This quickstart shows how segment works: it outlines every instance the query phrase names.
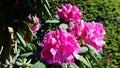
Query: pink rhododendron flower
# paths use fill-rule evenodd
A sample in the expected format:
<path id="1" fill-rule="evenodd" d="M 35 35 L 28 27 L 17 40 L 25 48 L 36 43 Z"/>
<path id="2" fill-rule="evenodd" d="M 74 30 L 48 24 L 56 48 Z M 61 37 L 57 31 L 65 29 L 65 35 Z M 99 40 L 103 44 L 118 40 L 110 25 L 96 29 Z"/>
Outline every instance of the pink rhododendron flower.
<path id="1" fill-rule="evenodd" d="M 74 57 L 77 59 L 79 59 L 79 55 L 77 53 L 81 52 L 80 51 L 80 46 L 79 46 L 77 41 L 73 35 L 69 33 L 68 34 L 65 30 L 61 29 L 60 30 L 54 31 L 49 32 L 44 38 L 43 43 L 44 41 L 44 47 L 40 55 L 40 58 L 45 61 L 49 64 L 56 64 L 58 65 L 63 63 L 64 62 L 68 62 L 66 63 L 70 64 L 74 61 Z"/>
<path id="2" fill-rule="evenodd" d="M 105 31 L 103 27 L 103 24 L 96 22 L 92 21 L 91 23 L 85 23 L 84 29 L 83 29 L 82 33 L 82 37 L 85 42 L 86 43 L 94 47 L 95 47 L 98 52 L 102 51 L 102 47 L 105 43 L 104 39 Z"/>
<path id="3" fill-rule="evenodd" d="M 57 11 L 57 15 L 65 21 L 63 22 L 69 22 L 70 21 L 75 22 L 80 19 L 82 18 L 82 14 L 83 13 L 79 12 L 79 7 L 78 9 L 76 5 L 71 6 L 73 5 L 70 4 L 65 4 L 65 6 L 64 4 L 60 10 L 58 7 Z"/>
<path id="4" fill-rule="evenodd" d="M 74 26 L 70 26 L 69 28 L 69 32 L 76 37 L 77 40 L 80 40 L 81 39 L 82 29 L 83 31 L 85 21 L 81 20 L 77 21 L 79 22 L 74 23 Z"/>
<path id="5" fill-rule="evenodd" d="M 36 34 L 40 27 L 41 26 L 39 18 L 35 15 L 33 18 L 33 20 L 35 24 L 35 25 L 30 23 L 28 26 L 32 29 L 35 34 Z M 30 14 L 28 17 L 30 19 L 32 19 Z"/>
<path id="6" fill-rule="evenodd" d="M 30 27 L 34 34 L 37 34 L 37 32 L 39 29 L 41 25 L 40 22 L 39 18 L 35 15 L 33 18 L 33 20 L 35 24 L 33 24 L 29 23 L 28 26 Z M 24 37 L 25 40 L 28 41 L 28 35 L 27 33 Z M 31 21 L 32 19 L 32 17 L 30 13 L 28 17 Z M 32 37 L 34 36 L 33 34 Z"/>

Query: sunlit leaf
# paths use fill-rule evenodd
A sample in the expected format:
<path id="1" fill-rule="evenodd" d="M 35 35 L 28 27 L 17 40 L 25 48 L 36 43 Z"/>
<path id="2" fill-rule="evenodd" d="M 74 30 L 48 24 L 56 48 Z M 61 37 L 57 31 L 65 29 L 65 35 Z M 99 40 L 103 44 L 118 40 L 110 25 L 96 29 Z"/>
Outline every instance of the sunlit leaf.
<path id="1" fill-rule="evenodd" d="M 26 44 L 24 40 L 21 35 L 17 32 L 18 33 L 16 33 L 18 38 L 20 41 L 24 46 L 25 48 L 26 46 Z"/>
<path id="2" fill-rule="evenodd" d="M 88 58 L 88 57 L 85 56 L 86 60 L 88 63 L 90 68 L 92 68 L 91 64 Z"/>
<path id="3" fill-rule="evenodd" d="M 69 26 L 74 27 L 74 23 L 72 21 L 71 23 L 70 21 Z"/>
<path id="4" fill-rule="evenodd" d="M 33 50 L 32 46 L 28 43 L 27 44 L 27 48 L 29 48 L 32 52 Z"/>
<path id="5" fill-rule="evenodd" d="M 73 62 L 70 66 L 69 64 L 69 68 L 80 68 L 74 63 Z"/>
<path id="6" fill-rule="evenodd" d="M 27 51 L 21 46 L 18 46 L 19 49 L 25 52 Z"/>
<path id="7" fill-rule="evenodd" d="M 59 20 L 46 20 L 45 23 L 59 23 Z"/>
<path id="8" fill-rule="evenodd" d="M 22 62 L 22 59 L 18 58 L 18 61 Z"/>
<path id="9" fill-rule="evenodd" d="M 12 58 L 13 59 L 11 55 L 9 55 L 10 62 L 11 60 L 12 62 Z"/>
<path id="10" fill-rule="evenodd" d="M 35 45 L 31 43 L 28 43 L 28 45 L 30 45 L 35 51 L 37 49 Z"/>
<path id="11" fill-rule="evenodd" d="M 63 63 L 62 66 L 62 68 L 67 68 L 67 63 Z"/>
<path id="12" fill-rule="evenodd" d="M 39 61 L 37 62 L 30 67 L 31 68 L 46 68 L 45 64 L 41 63 Z"/>
<path id="13" fill-rule="evenodd" d="M 30 53 L 24 53 L 19 56 L 23 57 L 27 57 L 33 54 L 33 52 L 28 52 Z"/>
<path id="14" fill-rule="evenodd" d="M 46 10 L 46 11 L 51 18 L 52 18 L 52 16 L 47 6 L 44 4 L 44 6 Z"/>
<path id="15" fill-rule="evenodd" d="M 16 63 L 19 67 L 20 66 L 23 64 L 20 62 L 16 61 Z"/>
<path id="16" fill-rule="evenodd" d="M 47 5 L 48 8 L 50 8 L 50 4 L 49 4 L 48 0 L 44 0 L 46 5 Z"/>
<path id="17" fill-rule="evenodd" d="M 88 48 L 86 47 L 81 47 L 81 49 L 80 53 L 84 53 L 88 52 Z"/>
<path id="18" fill-rule="evenodd" d="M 86 65 L 86 66 L 90 67 L 86 59 L 82 56 L 80 56 L 80 61 Z"/>
<path id="19" fill-rule="evenodd" d="M 60 24 L 59 27 L 60 28 L 68 29 L 68 25 L 66 24 Z"/>

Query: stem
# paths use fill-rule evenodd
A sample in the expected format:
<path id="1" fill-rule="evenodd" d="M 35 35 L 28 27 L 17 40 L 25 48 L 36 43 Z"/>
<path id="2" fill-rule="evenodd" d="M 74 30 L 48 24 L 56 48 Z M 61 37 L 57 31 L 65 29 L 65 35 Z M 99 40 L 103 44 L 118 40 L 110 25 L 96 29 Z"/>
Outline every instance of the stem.
<path id="1" fill-rule="evenodd" d="M 0 57 L 3 50 L 3 46 L 2 45 L 0 52 Z"/>
<path id="2" fill-rule="evenodd" d="M 9 68 L 13 68 L 13 64 L 15 64 L 15 60 L 16 62 L 18 55 L 19 57 L 19 52 L 21 51 L 17 51 L 17 53 L 14 57 L 12 61 L 9 65 Z"/>

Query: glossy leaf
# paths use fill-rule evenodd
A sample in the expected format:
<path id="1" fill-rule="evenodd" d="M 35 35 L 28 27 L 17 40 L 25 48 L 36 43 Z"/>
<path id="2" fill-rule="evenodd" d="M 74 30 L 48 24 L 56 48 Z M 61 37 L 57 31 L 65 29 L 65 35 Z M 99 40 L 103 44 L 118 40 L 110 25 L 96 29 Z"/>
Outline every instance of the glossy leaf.
<path id="1" fill-rule="evenodd" d="M 48 20 L 46 21 L 44 22 L 46 23 L 59 23 L 59 20 Z"/>
<path id="2" fill-rule="evenodd" d="M 66 24 L 60 24 L 59 27 L 60 28 L 68 29 L 68 25 Z"/>
<path id="3" fill-rule="evenodd" d="M 88 48 L 86 47 L 81 47 L 81 49 L 80 53 L 84 53 L 88 52 Z"/>

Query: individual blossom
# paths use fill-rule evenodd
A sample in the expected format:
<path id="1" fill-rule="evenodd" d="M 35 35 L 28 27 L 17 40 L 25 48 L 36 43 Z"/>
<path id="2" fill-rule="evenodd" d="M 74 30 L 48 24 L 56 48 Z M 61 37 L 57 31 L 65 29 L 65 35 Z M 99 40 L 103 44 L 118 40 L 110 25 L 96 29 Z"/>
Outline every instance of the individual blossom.
<path id="1" fill-rule="evenodd" d="M 79 8 L 75 5 L 72 6 L 71 4 L 66 4 L 64 5 L 63 5 L 61 9 L 57 8 L 57 14 L 64 22 L 68 22 L 72 21 L 73 23 L 82 18 L 82 14 L 83 13 L 79 12 Z"/>
<path id="2" fill-rule="evenodd" d="M 28 25 L 29 29 L 30 27 L 31 29 L 32 30 L 34 34 L 32 36 L 33 38 L 36 33 L 37 35 L 37 32 L 41 26 L 39 18 L 35 15 L 34 17 L 33 15 L 33 19 L 30 13 L 28 17 L 30 20 L 33 20 L 34 24 L 30 23 Z M 28 41 L 28 35 L 27 33 L 24 37 L 25 40 Z"/>
<path id="3" fill-rule="evenodd" d="M 80 51 L 80 46 L 79 46 L 77 41 L 73 35 L 69 33 L 68 33 L 63 29 L 62 29 L 55 31 L 51 31 L 45 36 L 43 40 L 44 44 L 44 46 L 42 52 L 41 51 L 40 56 L 41 60 L 42 60 L 48 63 L 48 64 L 52 64 L 59 65 L 63 63 L 64 62 L 68 62 L 66 63 L 70 64 L 74 61 L 74 57 L 77 59 L 79 59 L 79 55 L 77 53 L 81 52 Z"/>
<path id="4" fill-rule="evenodd" d="M 78 20 L 77 22 L 73 24 L 74 25 L 69 27 L 69 32 L 76 37 L 77 40 L 80 40 L 81 38 L 82 31 L 84 27 L 85 21 L 81 20 Z"/>
<path id="5" fill-rule="evenodd" d="M 96 22 L 93 21 L 89 23 L 85 23 L 85 25 L 82 31 L 82 38 L 85 42 L 85 43 L 90 45 L 94 47 L 98 52 L 101 52 L 102 50 L 102 48 L 105 44 L 104 37 L 105 39 L 105 31 L 103 27 L 103 24 Z"/>

